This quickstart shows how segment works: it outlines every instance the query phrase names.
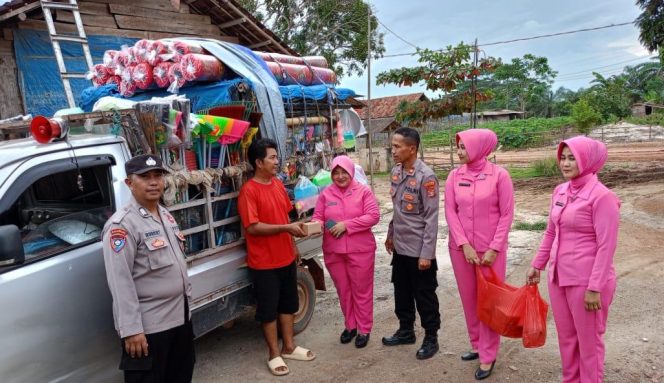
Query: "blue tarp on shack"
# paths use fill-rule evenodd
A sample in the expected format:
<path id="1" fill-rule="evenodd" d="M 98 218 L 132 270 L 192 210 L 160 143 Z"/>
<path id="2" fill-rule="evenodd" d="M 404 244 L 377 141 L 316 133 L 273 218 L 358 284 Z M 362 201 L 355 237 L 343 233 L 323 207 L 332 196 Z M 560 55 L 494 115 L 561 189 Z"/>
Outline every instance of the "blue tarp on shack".
<path id="1" fill-rule="evenodd" d="M 13 33 L 18 75 L 23 97 L 23 103 L 28 113 L 51 116 L 58 110 L 68 107 L 64 89 L 48 32 L 24 29 L 14 29 Z M 118 49 L 123 45 L 133 45 L 138 39 L 112 36 L 99 36 L 93 35 L 88 37 L 93 62 L 97 63 L 102 61 L 104 52 L 108 50 Z M 67 42 L 60 42 L 66 66 L 69 72 L 87 72 L 87 67 L 81 45 L 77 43 Z M 72 89 L 78 106 L 81 100 L 80 96 L 83 90 L 91 86 L 91 81 L 80 79 L 71 79 Z"/>

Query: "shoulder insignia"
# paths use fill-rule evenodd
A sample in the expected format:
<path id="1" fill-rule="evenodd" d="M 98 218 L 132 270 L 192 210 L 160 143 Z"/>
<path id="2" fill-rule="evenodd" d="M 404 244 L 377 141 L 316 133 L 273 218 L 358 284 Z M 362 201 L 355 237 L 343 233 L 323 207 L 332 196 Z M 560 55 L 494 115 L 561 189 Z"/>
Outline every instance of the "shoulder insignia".
<path id="1" fill-rule="evenodd" d="M 143 207 L 139 207 L 138 211 L 142 217 L 146 218 L 150 216 L 150 213 Z"/>
<path id="2" fill-rule="evenodd" d="M 423 185 L 427 191 L 427 196 L 431 198 L 436 197 L 437 192 L 436 188 L 436 184 L 434 180 L 428 180 L 430 181 L 426 181 Z"/>
<path id="3" fill-rule="evenodd" d="M 123 229 L 119 228 L 114 228 L 116 229 L 111 229 L 110 234 L 110 243 L 112 250 L 116 253 L 118 253 L 125 247 L 127 238 L 127 231 Z"/>

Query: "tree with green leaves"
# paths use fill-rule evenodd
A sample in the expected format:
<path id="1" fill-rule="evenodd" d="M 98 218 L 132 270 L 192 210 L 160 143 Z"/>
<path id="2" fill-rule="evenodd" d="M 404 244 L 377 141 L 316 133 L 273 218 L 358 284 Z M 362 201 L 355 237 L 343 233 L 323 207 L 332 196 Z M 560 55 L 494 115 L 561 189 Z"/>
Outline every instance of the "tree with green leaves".
<path id="1" fill-rule="evenodd" d="M 636 4 L 642 9 L 642 13 L 637 18 L 635 22 L 636 26 L 640 29 L 639 41 L 651 52 L 659 50 L 660 62 L 664 65 L 664 0 L 636 0 Z"/>
<path id="2" fill-rule="evenodd" d="M 505 63 L 496 70 L 492 77 L 495 83 L 495 99 L 497 103 L 502 103 L 503 108 L 510 109 L 515 108 L 523 112 L 528 111 L 528 105 L 534 105 L 550 99 L 551 86 L 557 73 L 549 65 L 547 58 L 530 54 L 526 54 L 521 58 L 513 58 L 510 63 Z M 545 113 L 550 105 L 545 105 Z"/>
<path id="3" fill-rule="evenodd" d="M 371 16 L 371 35 L 368 37 L 368 3 L 362 0 L 239 0 L 240 4 L 270 29 L 289 46 L 302 55 L 320 55 L 325 57 L 338 76 L 362 74 L 368 62 L 367 42 L 370 38 L 373 58 L 380 58 L 385 51 L 382 33 L 377 32 L 378 22 L 375 16 Z"/>
<path id="4" fill-rule="evenodd" d="M 500 65 L 499 61 L 491 57 L 482 57 L 475 66 L 470 56 L 475 47 L 460 43 L 456 47 L 448 46 L 446 50 L 417 49 L 419 66 L 408 68 L 404 67 L 383 72 L 378 75 L 376 80 L 377 84 L 395 84 L 399 86 L 410 86 L 420 84 L 424 85 L 427 90 L 440 93 L 440 95 L 427 101 L 418 101 L 411 103 L 404 102 L 399 106 L 396 120 L 409 126 L 420 127 L 430 120 L 435 120 L 450 115 L 459 114 L 470 111 L 475 103 L 487 100 L 491 97 L 490 93 L 483 90 L 474 91 L 469 84 L 472 80 L 492 72 Z"/>
<path id="5" fill-rule="evenodd" d="M 602 118 L 606 120 L 616 117 L 621 118 L 631 115 L 631 105 L 632 103 L 630 95 L 632 92 L 628 87 L 626 78 L 621 75 L 614 75 L 609 77 L 605 77 L 598 73 L 592 72 L 595 77 L 591 82 L 592 86 L 586 90 L 580 91 L 581 97 L 587 101 L 592 108 L 601 114 Z"/>
<path id="6" fill-rule="evenodd" d="M 602 117 L 585 99 L 581 99 L 572 106 L 572 112 L 571 116 L 574 122 L 576 127 L 582 134 L 587 135 L 591 132 L 592 128 L 596 126 L 602 122 Z"/>

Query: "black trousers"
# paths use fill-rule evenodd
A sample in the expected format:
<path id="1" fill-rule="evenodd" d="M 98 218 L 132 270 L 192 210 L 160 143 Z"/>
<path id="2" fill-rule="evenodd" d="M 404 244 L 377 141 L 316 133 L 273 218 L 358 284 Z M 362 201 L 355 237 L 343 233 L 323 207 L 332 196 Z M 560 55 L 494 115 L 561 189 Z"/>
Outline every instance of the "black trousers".
<path id="1" fill-rule="evenodd" d="M 126 353 L 123 340 L 122 349 L 122 357 L 119 369 L 124 370 L 124 379 L 126 383 L 190 383 L 192 379 L 195 357 L 192 322 L 188 320 L 188 309 L 185 303 L 186 313 L 186 321 L 183 325 L 158 333 L 146 334 L 149 355 L 138 358 L 132 358 Z"/>
<path id="2" fill-rule="evenodd" d="M 395 252 L 392 259 L 392 281 L 394 285 L 395 303 L 395 313 L 400 323 L 400 330 L 412 330 L 414 326 L 416 308 L 421 320 L 421 324 L 427 335 L 436 335 L 441 323 L 438 298 L 436 294 L 436 289 L 438 285 L 436 276 L 437 272 L 437 264 L 435 259 L 431 261 L 431 267 L 426 270 L 418 270 L 418 258 L 398 254 Z"/>

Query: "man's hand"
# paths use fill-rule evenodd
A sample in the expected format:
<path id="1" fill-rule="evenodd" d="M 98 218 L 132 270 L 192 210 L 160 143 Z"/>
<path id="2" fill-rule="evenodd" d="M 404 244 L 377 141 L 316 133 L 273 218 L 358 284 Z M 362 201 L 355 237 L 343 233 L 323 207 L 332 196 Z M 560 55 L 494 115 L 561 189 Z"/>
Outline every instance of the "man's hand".
<path id="1" fill-rule="evenodd" d="M 539 284 L 540 280 L 540 270 L 533 268 L 535 267 L 530 267 L 527 272 L 527 284 Z"/>
<path id="2" fill-rule="evenodd" d="M 427 259 L 419 258 L 418 263 L 418 269 L 421 270 L 426 270 L 430 268 L 431 266 L 431 260 Z"/>
<path id="3" fill-rule="evenodd" d="M 467 263 L 479 265 L 480 261 L 478 256 L 474 248 L 469 244 L 464 244 L 462 247 L 465 259 Z"/>
<path id="4" fill-rule="evenodd" d="M 494 263 L 496 256 L 497 258 L 497 253 L 494 249 L 489 249 L 489 250 L 485 252 L 481 262 L 481 265 L 490 266 Z"/>
<path id="5" fill-rule="evenodd" d="M 392 237 L 388 237 L 385 242 L 385 246 L 386 250 L 389 254 L 392 254 L 394 250 L 393 241 Z"/>
<path id="6" fill-rule="evenodd" d="M 143 332 L 138 334 L 134 335 L 124 338 L 124 342 L 125 350 L 132 358 L 135 358 L 144 356 L 148 356 L 148 345 L 147 340 Z"/>
<path id="7" fill-rule="evenodd" d="M 336 238 L 340 237 L 345 233 L 346 229 L 344 222 L 337 222 L 333 227 L 329 229 L 331 235 L 332 235 Z"/>
<path id="8" fill-rule="evenodd" d="M 584 302 L 586 310 L 591 311 L 596 311 L 601 310 L 601 306 L 600 293 L 598 292 L 587 290 L 584 297 Z"/>
<path id="9" fill-rule="evenodd" d="M 287 226 L 287 232 L 296 237 L 305 237 L 306 233 L 304 229 L 304 223 L 300 222 L 295 222 L 288 225 Z"/>

